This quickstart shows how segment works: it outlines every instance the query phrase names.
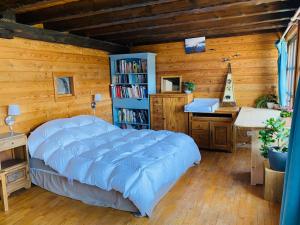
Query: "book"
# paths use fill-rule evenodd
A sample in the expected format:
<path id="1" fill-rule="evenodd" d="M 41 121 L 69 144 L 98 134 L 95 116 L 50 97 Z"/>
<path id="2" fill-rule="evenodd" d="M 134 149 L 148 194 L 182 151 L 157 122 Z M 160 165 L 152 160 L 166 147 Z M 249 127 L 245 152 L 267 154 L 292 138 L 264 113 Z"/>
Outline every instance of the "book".
<path id="1" fill-rule="evenodd" d="M 112 85 L 112 94 L 113 98 L 146 98 L 148 97 L 148 93 L 147 86 L 145 85 L 125 85 L 127 86 L 121 85 Z"/>
<path id="2" fill-rule="evenodd" d="M 116 63 L 117 72 L 122 74 L 129 73 L 147 73 L 147 60 L 145 59 L 120 59 L 122 60 L 117 60 Z"/>
<path id="3" fill-rule="evenodd" d="M 128 84 L 133 83 L 131 84 L 137 83 L 135 84 L 142 83 L 147 83 L 147 75 L 145 74 L 131 74 L 129 77 L 129 74 L 117 74 L 113 76 L 112 77 L 112 83 L 115 84 Z"/>
<path id="4" fill-rule="evenodd" d="M 117 110 L 118 123 L 127 123 L 133 125 L 144 125 L 148 124 L 148 112 L 147 110 L 137 109 L 127 109 L 123 108 Z"/>

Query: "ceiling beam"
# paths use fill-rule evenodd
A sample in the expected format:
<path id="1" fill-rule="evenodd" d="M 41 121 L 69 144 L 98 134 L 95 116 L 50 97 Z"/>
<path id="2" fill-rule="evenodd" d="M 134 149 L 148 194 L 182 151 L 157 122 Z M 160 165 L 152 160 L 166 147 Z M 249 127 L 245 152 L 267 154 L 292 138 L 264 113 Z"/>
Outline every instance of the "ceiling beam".
<path id="1" fill-rule="evenodd" d="M 17 8 L 15 8 L 15 12 L 19 14 L 28 12 L 32 11 L 39 10 L 55 6 L 62 5 L 72 2 L 81 1 L 79 0 L 45 0 L 47 1 L 43 0 L 35 3 L 24 5 L 21 6 Z"/>
<path id="2" fill-rule="evenodd" d="M 242 13 L 238 11 L 234 11 L 229 16 L 225 14 L 227 13 L 221 14 L 208 15 L 204 14 L 197 17 L 193 17 L 189 20 L 187 19 L 181 20 L 177 19 L 172 23 L 167 21 L 158 23 L 142 24 L 128 24 L 122 28 L 118 26 L 114 27 L 113 26 L 105 28 L 99 29 L 93 29 L 85 31 L 81 31 L 75 32 L 76 34 L 90 36 L 90 37 L 97 36 L 124 35 L 129 35 L 134 33 L 156 32 L 162 29 L 166 31 L 171 29 L 178 30 L 177 28 L 183 27 L 188 28 L 191 26 L 195 26 L 200 29 L 202 27 L 217 26 L 225 22 L 229 23 L 233 23 L 248 20 L 255 21 L 259 21 L 268 20 L 271 18 L 284 18 L 291 17 L 296 9 L 287 9 L 280 7 L 276 10 L 265 10 L 265 8 L 252 8 L 251 13 L 247 14 Z"/>
<path id="3" fill-rule="evenodd" d="M 10 0 L 1 0 L 0 3 L 0 12 L 3 11 L 7 10 L 8 9 L 14 9 L 25 5 L 30 4 L 36 3 L 41 1 L 43 0 L 12 0 L 14 1 Z"/>
<path id="4" fill-rule="evenodd" d="M 64 4 L 65 5 L 54 6 L 29 12 L 18 12 L 18 21 L 23 23 L 30 24 L 40 23 L 55 22 L 59 22 L 65 20 L 79 19 L 85 17 L 93 16 L 108 13 L 113 13 L 125 10 L 129 10 L 137 8 L 146 7 L 161 4 L 175 2 L 179 0 L 125 0 L 121 1 L 103 0 L 97 0 L 93 1 L 89 0 L 82 0 L 78 2 L 72 2 Z"/>
<path id="5" fill-rule="evenodd" d="M 258 33 L 265 30 L 274 31 L 278 29 L 282 29 L 286 27 L 289 19 L 274 19 L 269 21 L 257 22 L 242 23 L 227 25 L 229 24 L 217 27 L 217 28 L 213 27 L 205 29 L 200 29 L 176 31 L 165 33 L 141 34 L 133 36 L 126 36 L 122 35 L 114 37 L 115 38 L 110 38 L 111 40 L 120 43 L 125 43 L 133 45 L 149 43 L 158 43 L 182 40 L 186 38 L 190 38 L 200 36 L 213 37 L 225 35 L 228 32 L 227 36 L 233 33 L 238 33 L 246 31 L 246 32 L 250 32 L 252 28 L 254 33 Z M 97 38 L 101 38 L 105 40 L 103 37 L 94 37 Z"/>
<path id="6" fill-rule="evenodd" d="M 255 27 L 251 28 L 237 29 L 239 30 L 224 31 L 220 33 L 210 34 L 208 34 L 204 37 L 209 38 L 215 38 L 230 37 L 234 36 L 251 35 L 256 34 L 271 33 L 278 32 L 282 33 L 284 31 L 285 25 L 272 25 L 274 26 L 270 26 L 262 27 L 257 29 L 257 31 Z M 134 42 L 131 43 L 131 46 L 147 45 L 152 44 L 157 44 L 173 42 L 184 41 L 185 37 L 175 37 L 163 39 L 162 40 L 154 39 L 141 40 Z M 201 36 L 201 34 L 197 34 L 195 33 L 192 37 L 197 37 Z"/>
<path id="7" fill-rule="evenodd" d="M 128 52 L 129 50 L 127 47 L 117 44 L 105 41 L 102 41 L 85 37 L 77 36 L 79 35 L 68 34 L 50 30 L 40 29 L 26 25 L 13 22 L 6 21 L 1 19 L 0 22 L 0 37 L 7 38 L 19 37 L 24 38 L 49 42 L 73 45 L 83 47 L 103 50 L 112 53 L 117 53 Z"/>
<path id="8" fill-rule="evenodd" d="M 14 10 L 7 9 L 7 10 L 1 12 L 0 15 L 2 19 L 4 19 L 15 22 L 16 20 L 15 14 Z"/>
<path id="9" fill-rule="evenodd" d="M 197 2 L 196 6 L 185 0 L 183 3 L 182 0 L 171 4 L 180 4 L 177 6 L 170 6 L 170 4 L 165 4 L 162 10 L 159 5 L 157 8 L 151 8 L 144 7 L 138 10 L 140 11 L 135 13 L 131 10 L 125 11 L 118 14 L 110 15 L 112 14 L 97 15 L 85 17 L 79 19 L 71 20 L 65 20 L 58 23 L 56 22 L 44 23 L 45 28 L 57 30 L 62 31 L 74 31 L 91 29 L 96 28 L 101 28 L 110 26 L 121 25 L 125 25 L 129 23 L 137 23 L 155 21 L 165 19 L 171 19 L 178 16 L 187 16 L 209 12 L 214 13 L 221 10 L 231 10 L 234 8 L 249 6 L 254 6 L 261 5 L 265 3 L 278 2 L 288 2 L 288 0 L 234 0 L 220 1 L 213 0 L 204 2 L 195 0 L 193 0 Z"/>

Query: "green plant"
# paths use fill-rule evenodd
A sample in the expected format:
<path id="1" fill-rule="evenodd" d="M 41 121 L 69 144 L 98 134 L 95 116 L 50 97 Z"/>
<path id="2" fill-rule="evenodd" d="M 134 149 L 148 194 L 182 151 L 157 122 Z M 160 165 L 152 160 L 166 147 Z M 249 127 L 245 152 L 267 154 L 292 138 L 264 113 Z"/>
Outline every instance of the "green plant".
<path id="1" fill-rule="evenodd" d="M 293 117 L 292 116 L 293 112 L 291 111 L 286 110 L 282 110 L 280 114 L 280 117 L 285 118 Z"/>
<path id="2" fill-rule="evenodd" d="M 289 129 L 285 127 L 285 122 L 283 119 L 279 118 L 271 118 L 267 120 L 266 120 L 264 129 L 259 131 L 259 139 L 262 143 L 260 150 L 262 155 L 266 158 L 268 157 L 268 152 L 270 147 L 272 147 L 278 151 L 285 152 L 289 151 L 288 150 L 288 140 L 290 132 L 290 130 Z"/>
<path id="3" fill-rule="evenodd" d="M 274 103 L 278 103 L 277 100 L 277 96 L 273 94 L 267 94 L 269 95 L 264 95 L 259 97 L 259 98 L 256 99 L 255 103 L 257 108 L 267 108 L 267 103 L 270 102 Z"/>
<path id="4" fill-rule="evenodd" d="M 192 92 L 196 90 L 196 84 L 192 82 L 184 82 L 183 84 L 185 88 L 185 90 L 188 90 Z"/>

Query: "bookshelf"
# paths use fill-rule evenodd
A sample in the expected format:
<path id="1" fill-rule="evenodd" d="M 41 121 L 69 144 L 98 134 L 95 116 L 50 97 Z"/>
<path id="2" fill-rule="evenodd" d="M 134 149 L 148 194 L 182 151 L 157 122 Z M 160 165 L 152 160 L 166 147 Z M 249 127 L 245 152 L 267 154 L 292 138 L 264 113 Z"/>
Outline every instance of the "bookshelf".
<path id="1" fill-rule="evenodd" d="M 156 94 L 156 83 L 155 60 L 156 53 L 135 53 L 133 54 L 128 54 L 110 55 L 111 75 L 111 87 L 112 99 L 113 123 L 121 128 L 150 129 L 150 94 Z"/>

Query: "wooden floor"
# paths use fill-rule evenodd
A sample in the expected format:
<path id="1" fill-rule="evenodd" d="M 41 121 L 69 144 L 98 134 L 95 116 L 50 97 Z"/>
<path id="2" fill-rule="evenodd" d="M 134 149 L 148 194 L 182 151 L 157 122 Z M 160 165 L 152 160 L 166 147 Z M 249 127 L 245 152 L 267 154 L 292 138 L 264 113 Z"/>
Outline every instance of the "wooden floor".
<path id="1" fill-rule="evenodd" d="M 107 208 L 89 206 L 80 202 L 53 194 L 38 187 L 34 187 L 28 190 L 22 190 L 12 195 L 9 199 L 10 210 L 6 213 L 0 211 L 0 224 L 12 224 L 17 225 L 34 224 L 41 225 L 45 224 L 86 225 L 92 224 L 103 225 L 117 224 L 138 225 L 154 224 L 161 225 L 246 225 L 274 225 L 278 224 L 280 206 L 263 200 L 262 195 L 262 186 L 250 186 L 250 152 L 245 150 L 241 150 L 234 154 L 202 152 L 202 161 L 200 165 L 189 170 L 173 188 L 161 201 L 157 206 L 151 218 L 136 218 L 129 213 Z"/>

